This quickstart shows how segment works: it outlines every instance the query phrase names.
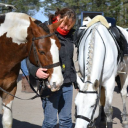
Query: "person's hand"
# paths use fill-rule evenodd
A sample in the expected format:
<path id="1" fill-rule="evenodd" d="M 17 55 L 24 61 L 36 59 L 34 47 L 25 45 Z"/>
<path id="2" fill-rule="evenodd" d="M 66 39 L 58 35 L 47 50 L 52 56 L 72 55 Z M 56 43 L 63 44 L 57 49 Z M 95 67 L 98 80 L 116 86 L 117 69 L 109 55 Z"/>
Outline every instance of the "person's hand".
<path id="1" fill-rule="evenodd" d="M 36 73 L 36 76 L 41 79 L 45 79 L 48 78 L 49 74 L 45 73 L 47 70 L 48 69 L 43 68 L 39 68 Z"/>

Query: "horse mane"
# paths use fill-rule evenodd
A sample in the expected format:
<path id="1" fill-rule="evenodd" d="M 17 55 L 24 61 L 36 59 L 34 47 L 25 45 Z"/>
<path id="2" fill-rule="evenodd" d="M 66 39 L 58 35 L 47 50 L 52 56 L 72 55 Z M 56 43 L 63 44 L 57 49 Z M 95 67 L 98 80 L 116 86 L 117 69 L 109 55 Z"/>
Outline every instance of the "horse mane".
<path id="1" fill-rule="evenodd" d="M 41 21 L 37 20 L 33 21 L 45 31 L 45 32 L 50 33 L 50 31 L 47 25 L 47 22 L 42 23 Z"/>
<path id="2" fill-rule="evenodd" d="M 84 75 L 89 77 L 91 73 L 92 66 L 93 62 L 94 48 L 95 32 L 95 26 L 92 30 L 91 40 L 90 40 L 88 48 L 88 54 L 86 66 L 87 68 L 86 69 L 86 74 Z"/>

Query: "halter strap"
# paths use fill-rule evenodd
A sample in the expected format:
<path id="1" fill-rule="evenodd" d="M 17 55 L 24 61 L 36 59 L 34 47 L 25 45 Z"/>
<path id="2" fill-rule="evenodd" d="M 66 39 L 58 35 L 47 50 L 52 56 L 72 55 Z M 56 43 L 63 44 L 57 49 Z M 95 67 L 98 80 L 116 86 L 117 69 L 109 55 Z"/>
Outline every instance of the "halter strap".
<path id="1" fill-rule="evenodd" d="M 60 62 L 58 62 L 56 63 L 50 65 L 44 66 L 42 67 L 45 68 L 49 69 L 55 67 L 60 66 Z"/>
<path id="2" fill-rule="evenodd" d="M 49 34 L 44 36 L 38 37 L 33 37 L 32 41 L 34 41 L 40 39 L 41 39 L 52 36 L 53 35 L 55 35 L 55 33 L 51 33 Z"/>
<path id="3" fill-rule="evenodd" d="M 94 93 L 98 94 L 98 92 L 96 91 L 83 91 L 79 90 L 80 93 Z"/>
<path id="4" fill-rule="evenodd" d="M 92 120 L 86 117 L 81 115 L 77 115 L 76 118 L 80 118 L 85 120 L 89 122 Z"/>

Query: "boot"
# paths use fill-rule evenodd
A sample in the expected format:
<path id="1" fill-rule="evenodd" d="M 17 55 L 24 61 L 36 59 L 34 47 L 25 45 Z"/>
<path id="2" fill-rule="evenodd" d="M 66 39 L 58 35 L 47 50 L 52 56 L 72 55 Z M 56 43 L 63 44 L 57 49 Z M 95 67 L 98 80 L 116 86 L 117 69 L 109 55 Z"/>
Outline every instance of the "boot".
<path id="1" fill-rule="evenodd" d="M 20 91 L 27 93 L 33 93 L 34 92 L 31 88 L 26 78 L 26 77 L 22 77 L 22 90 Z M 27 76 L 28 80 L 29 80 L 29 76 Z"/>

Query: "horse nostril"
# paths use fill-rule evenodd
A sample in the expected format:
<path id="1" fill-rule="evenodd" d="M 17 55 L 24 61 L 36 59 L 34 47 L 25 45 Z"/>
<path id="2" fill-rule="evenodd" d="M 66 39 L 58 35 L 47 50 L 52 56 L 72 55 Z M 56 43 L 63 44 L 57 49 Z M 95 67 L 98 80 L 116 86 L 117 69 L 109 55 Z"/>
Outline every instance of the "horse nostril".
<path id="1" fill-rule="evenodd" d="M 56 84 L 56 82 L 53 82 L 53 84 L 51 88 L 52 93 L 53 92 L 57 91 Z"/>
<path id="2" fill-rule="evenodd" d="M 53 88 L 56 88 L 56 82 L 53 82 Z"/>

